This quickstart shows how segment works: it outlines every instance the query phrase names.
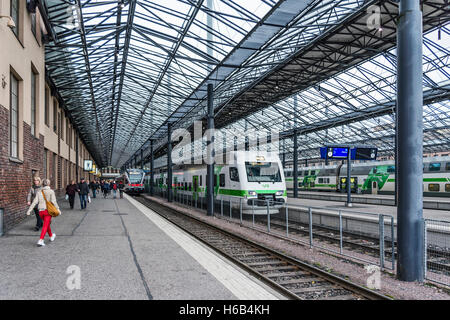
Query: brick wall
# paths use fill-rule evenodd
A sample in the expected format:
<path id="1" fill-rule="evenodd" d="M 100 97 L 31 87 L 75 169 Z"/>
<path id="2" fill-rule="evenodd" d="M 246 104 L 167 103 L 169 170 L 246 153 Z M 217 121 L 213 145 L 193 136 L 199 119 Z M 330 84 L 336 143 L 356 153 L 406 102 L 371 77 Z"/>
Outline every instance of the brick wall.
<path id="1" fill-rule="evenodd" d="M 44 136 L 40 134 L 39 139 L 31 135 L 31 127 L 23 121 L 23 141 L 18 142 L 24 144 L 23 153 L 23 160 L 19 163 L 10 160 L 9 141 L 9 111 L 0 104 L 0 208 L 4 209 L 4 232 L 8 231 L 21 222 L 26 218 L 25 213 L 28 208 L 26 200 L 27 195 L 32 183 L 32 178 L 33 170 L 37 171 L 41 179 L 46 178 L 50 179 L 52 188 L 58 197 L 63 197 L 65 193 L 65 188 L 68 183 L 67 178 L 67 170 L 71 170 L 71 178 L 75 180 L 76 171 L 77 167 L 50 150 L 47 150 L 47 160 L 48 164 L 47 173 L 47 177 L 44 177 Z M 60 147 L 60 141 L 58 141 L 58 150 Z M 80 177 L 83 172 L 80 168 Z M 58 185 L 58 189 L 54 189 Z"/>
<path id="2" fill-rule="evenodd" d="M 0 104 L 0 135 L 3 139 L 0 139 L 0 208 L 4 208 L 4 231 L 7 231 L 25 219 L 26 217 L 25 213 L 28 208 L 26 201 L 27 194 L 32 183 L 32 170 L 36 170 L 42 178 L 43 172 L 43 163 L 44 137 L 40 134 L 39 139 L 31 135 L 31 127 L 23 121 L 23 141 L 24 145 L 23 152 L 23 162 L 19 163 L 10 160 L 9 143 L 9 111 Z"/>

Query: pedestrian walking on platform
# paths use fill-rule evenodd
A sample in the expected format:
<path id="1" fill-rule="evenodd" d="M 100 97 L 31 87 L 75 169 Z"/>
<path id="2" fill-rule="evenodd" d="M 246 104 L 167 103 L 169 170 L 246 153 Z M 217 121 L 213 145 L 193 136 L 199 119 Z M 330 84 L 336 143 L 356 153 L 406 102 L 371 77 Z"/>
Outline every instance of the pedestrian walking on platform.
<path id="1" fill-rule="evenodd" d="M 74 179 L 73 181 L 72 179 L 71 184 L 69 184 L 66 188 L 66 193 L 68 196 L 70 207 L 72 210 L 74 207 L 74 201 L 77 190 L 78 192 L 78 187 Z"/>
<path id="2" fill-rule="evenodd" d="M 87 203 L 87 199 L 89 192 L 89 188 L 83 177 L 82 176 L 81 181 L 78 185 L 78 191 L 80 199 L 81 209 L 86 209 Z"/>
<path id="3" fill-rule="evenodd" d="M 103 185 L 103 190 L 104 198 L 106 198 L 109 192 L 109 185 L 110 187 L 109 181 L 106 181 Z"/>
<path id="4" fill-rule="evenodd" d="M 121 200 L 123 198 L 123 194 L 124 184 L 122 180 L 121 180 L 118 185 L 120 196 Z"/>
<path id="5" fill-rule="evenodd" d="M 33 184 L 30 189 L 28 193 L 27 200 L 27 204 L 29 207 L 34 200 L 36 196 L 41 190 L 41 180 L 38 176 L 34 176 L 36 177 L 33 177 Z M 41 218 L 40 218 L 38 206 L 37 205 L 33 208 L 36 218 L 36 225 L 34 229 L 35 231 L 39 231 L 39 229 L 43 226 L 43 222 Z"/>
<path id="6" fill-rule="evenodd" d="M 52 232 L 50 227 L 52 216 L 49 214 L 47 206 L 47 201 L 52 203 L 55 207 L 57 211 L 61 214 L 61 212 L 57 203 L 55 193 L 50 187 L 50 179 L 44 179 L 42 183 L 42 189 L 37 193 L 26 214 L 29 215 L 37 204 L 39 212 L 40 217 L 43 221 L 43 227 L 41 233 L 40 238 L 37 244 L 39 246 L 45 246 L 44 239 L 46 232 L 49 236 L 51 241 L 55 241 L 56 234 Z"/>
<path id="7" fill-rule="evenodd" d="M 91 188 L 93 196 L 93 198 L 96 198 L 96 192 L 98 188 L 98 185 L 96 181 L 94 180 L 90 183 L 89 187 Z"/>
<path id="8" fill-rule="evenodd" d="M 116 196 L 118 187 L 117 188 L 117 183 L 114 181 L 112 181 L 110 185 L 110 189 L 111 189 L 113 193 L 113 197 L 115 200 Z"/>

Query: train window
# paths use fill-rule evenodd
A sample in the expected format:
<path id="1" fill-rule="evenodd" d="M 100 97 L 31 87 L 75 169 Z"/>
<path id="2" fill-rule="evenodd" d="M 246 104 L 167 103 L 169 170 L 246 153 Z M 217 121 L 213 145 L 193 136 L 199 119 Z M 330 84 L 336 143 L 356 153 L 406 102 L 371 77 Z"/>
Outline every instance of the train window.
<path id="1" fill-rule="evenodd" d="M 438 184 L 429 184 L 428 187 L 428 191 L 437 192 L 440 190 L 440 185 Z"/>
<path id="2" fill-rule="evenodd" d="M 303 176 L 303 171 L 299 171 L 298 174 L 298 176 Z"/>
<path id="3" fill-rule="evenodd" d="M 192 189 L 192 184 L 193 183 L 189 182 L 188 189 L 188 191 L 191 191 Z"/>
<path id="4" fill-rule="evenodd" d="M 444 170 L 449 171 L 450 171 L 450 162 L 447 162 L 446 165 L 446 169 Z"/>
<path id="5" fill-rule="evenodd" d="M 316 171 L 315 173 L 315 170 L 311 170 L 310 176 L 311 175 L 315 175 Z"/>
<path id="6" fill-rule="evenodd" d="M 389 173 L 395 173 L 395 166 L 388 166 L 387 171 Z"/>
<path id="7" fill-rule="evenodd" d="M 441 165 L 441 163 L 430 163 L 429 167 L 429 171 L 440 171 Z"/>
<path id="8" fill-rule="evenodd" d="M 218 186 L 217 185 L 217 176 L 215 173 L 214 178 L 214 187 Z"/>
<path id="9" fill-rule="evenodd" d="M 239 178 L 238 169 L 234 167 L 230 167 L 229 170 L 230 176 L 230 180 L 233 181 L 239 182 Z"/>
<path id="10" fill-rule="evenodd" d="M 202 186 L 202 175 L 200 175 L 200 181 L 199 185 Z"/>
<path id="11" fill-rule="evenodd" d="M 186 181 L 184 184 L 184 190 L 187 191 L 188 187 L 188 185 Z"/>
<path id="12" fill-rule="evenodd" d="M 318 183 L 324 183 L 324 179 L 322 178 L 318 178 Z"/>
<path id="13" fill-rule="evenodd" d="M 446 183 L 448 184 L 445 184 L 445 192 L 450 192 L 450 184 Z"/>
<path id="14" fill-rule="evenodd" d="M 220 174 L 219 177 L 219 186 L 221 187 L 225 187 L 225 174 Z"/>

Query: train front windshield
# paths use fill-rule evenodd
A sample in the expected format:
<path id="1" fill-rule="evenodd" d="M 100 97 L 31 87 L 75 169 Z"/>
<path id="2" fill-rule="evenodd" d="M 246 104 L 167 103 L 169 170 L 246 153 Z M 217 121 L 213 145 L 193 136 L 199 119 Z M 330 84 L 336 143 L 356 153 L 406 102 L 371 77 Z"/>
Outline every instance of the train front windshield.
<path id="1" fill-rule="evenodd" d="M 247 162 L 245 163 L 248 182 L 280 182 L 282 181 L 278 163 L 276 162 Z"/>
<path id="2" fill-rule="evenodd" d="M 133 174 L 129 174 L 129 183 L 132 184 L 136 184 L 141 183 L 142 175 L 143 174 L 137 173 Z"/>

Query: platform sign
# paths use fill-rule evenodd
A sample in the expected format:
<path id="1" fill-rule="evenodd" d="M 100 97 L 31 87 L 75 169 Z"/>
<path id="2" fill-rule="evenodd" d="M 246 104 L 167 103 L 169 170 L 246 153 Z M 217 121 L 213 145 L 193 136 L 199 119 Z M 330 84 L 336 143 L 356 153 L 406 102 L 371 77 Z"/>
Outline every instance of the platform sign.
<path id="1" fill-rule="evenodd" d="M 92 165 L 92 170 L 88 172 L 90 173 L 93 174 L 97 173 L 96 172 L 96 168 L 95 164 Z"/>
<path id="2" fill-rule="evenodd" d="M 359 147 L 355 148 L 355 156 L 352 155 L 352 159 L 361 160 L 376 160 L 377 152 L 377 148 L 364 148 Z"/>
<path id="3" fill-rule="evenodd" d="M 338 159 L 340 160 L 347 159 L 348 153 L 350 147 L 350 154 L 351 160 L 376 160 L 377 154 L 377 148 L 368 146 L 350 146 L 352 147 L 344 146 L 328 146 L 320 148 L 321 158 L 324 159 Z"/>
<path id="4" fill-rule="evenodd" d="M 86 172 L 92 171 L 93 165 L 93 161 L 91 160 L 84 160 L 84 171 L 88 171 Z"/>
<path id="5" fill-rule="evenodd" d="M 348 155 L 349 149 L 348 147 L 323 147 L 325 148 L 321 148 L 321 157 L 325 159 L 347 159 Z"/>

